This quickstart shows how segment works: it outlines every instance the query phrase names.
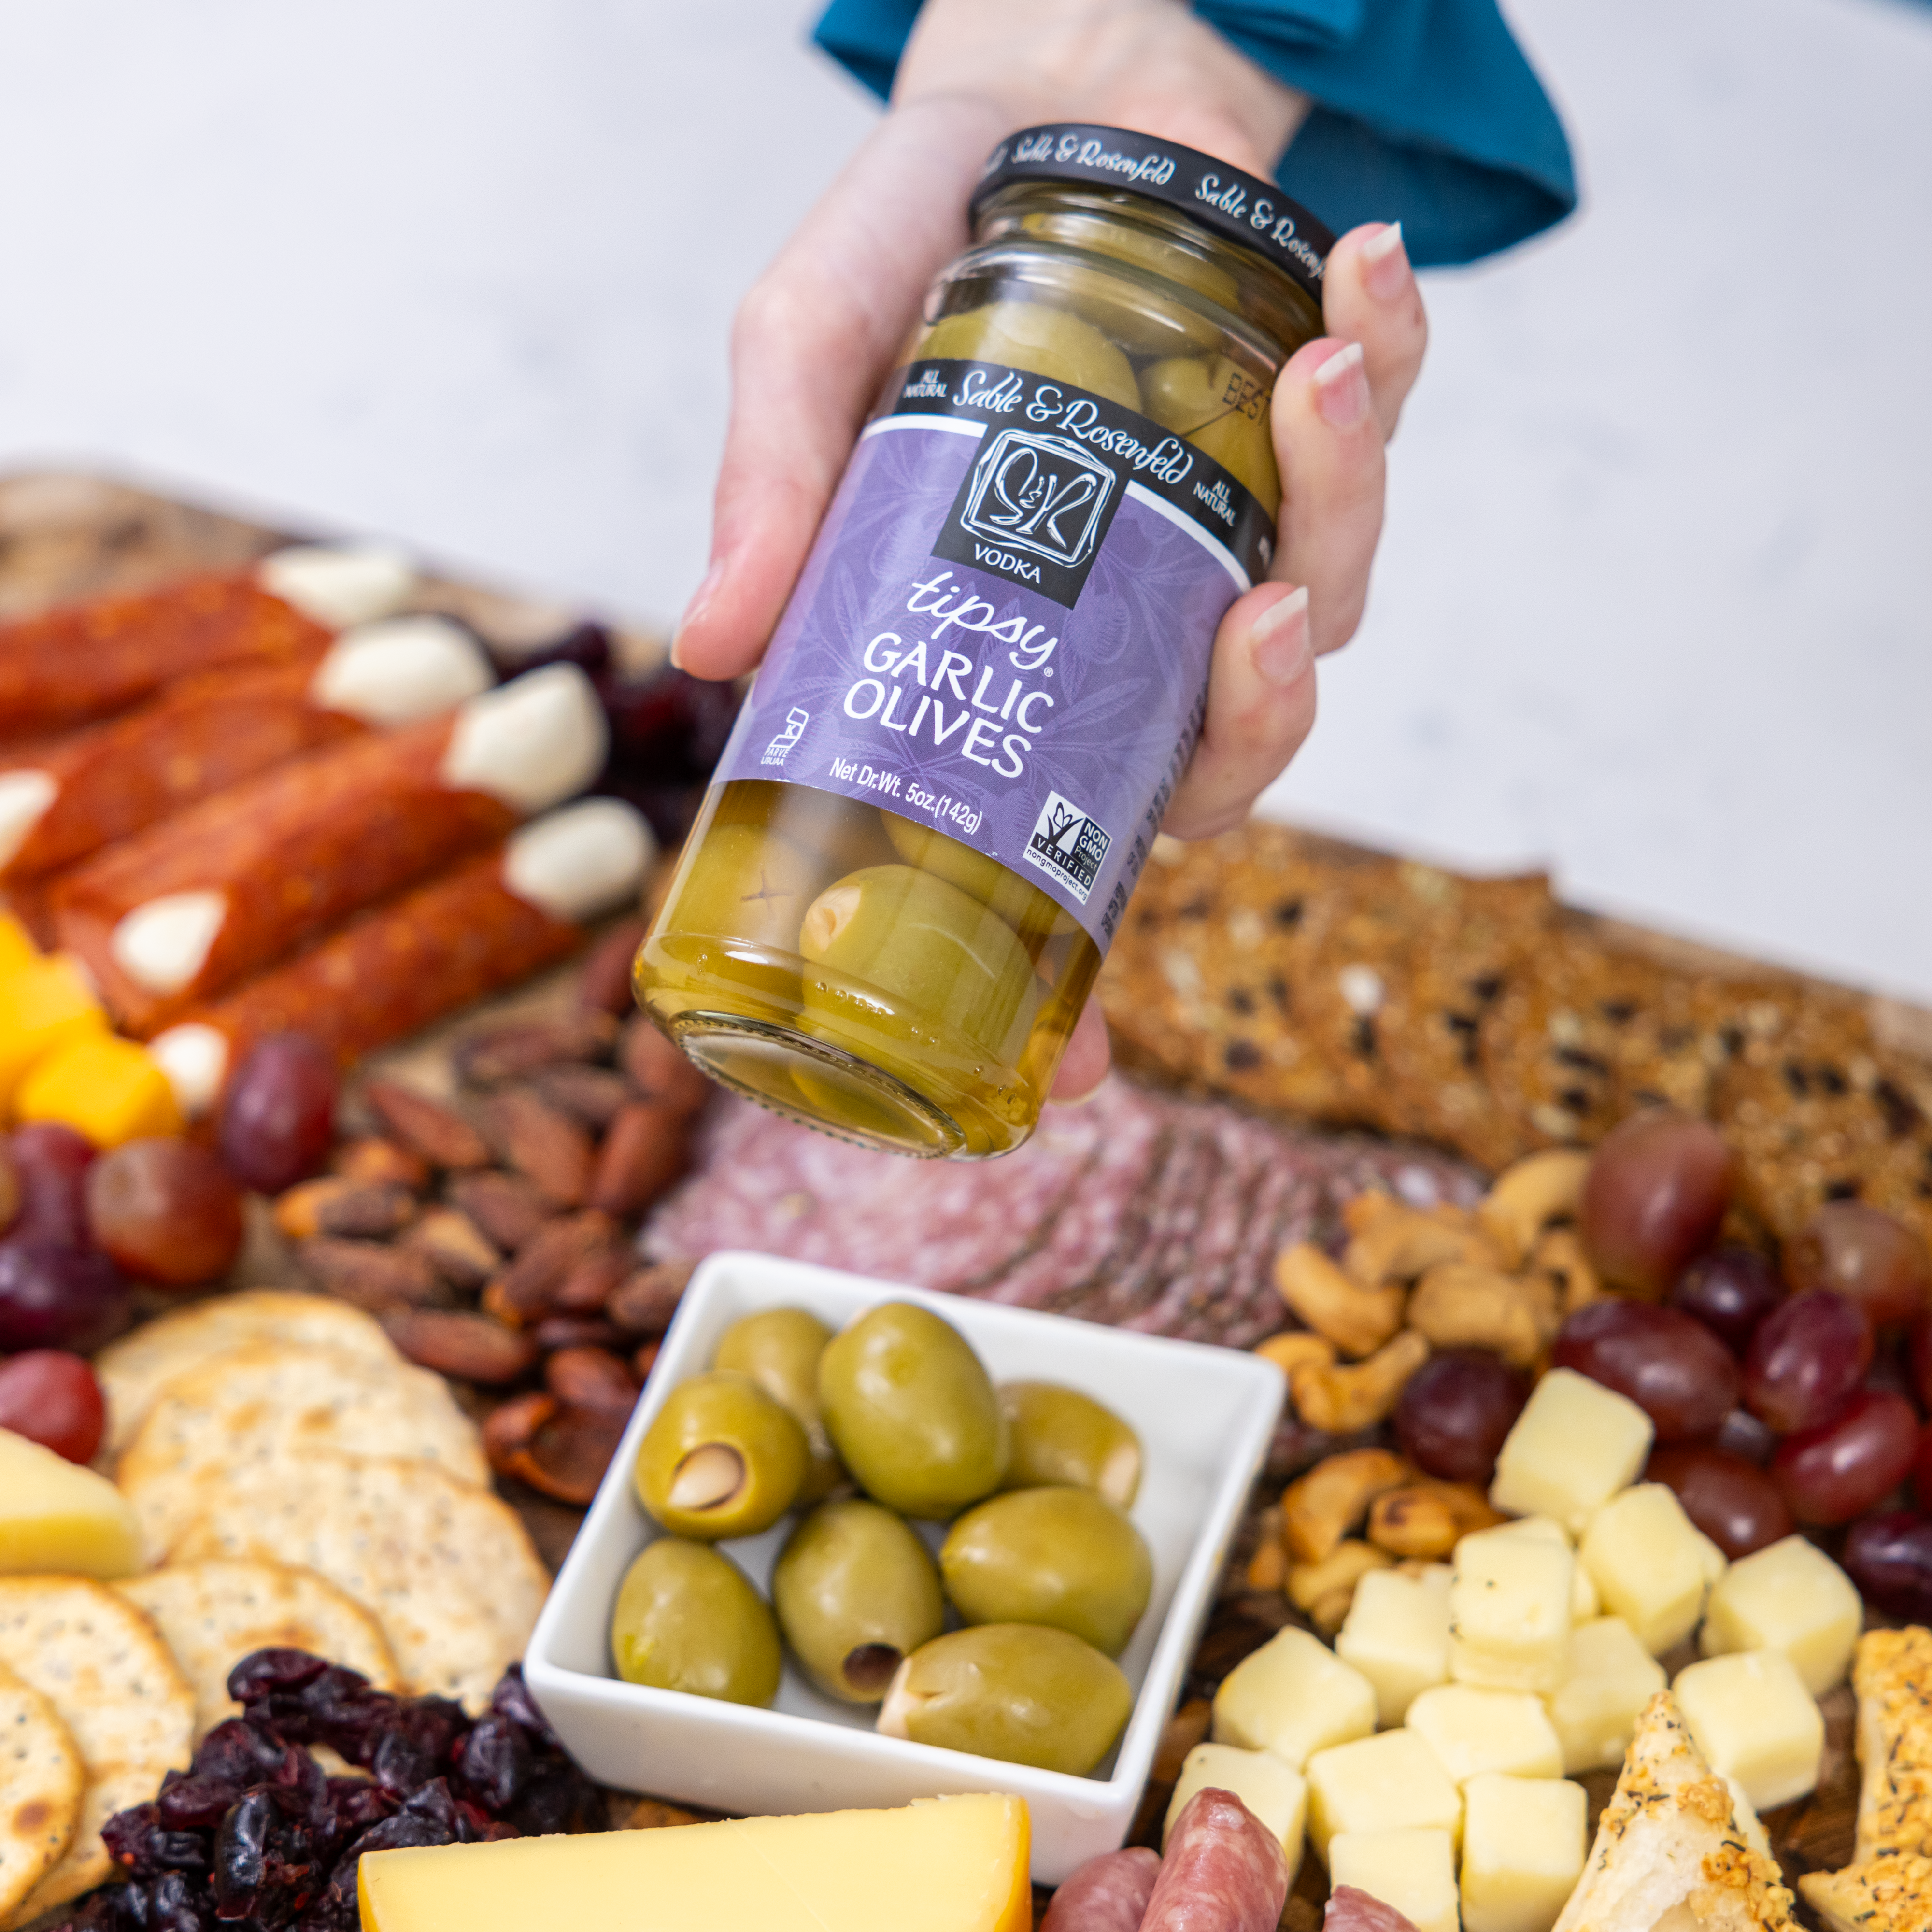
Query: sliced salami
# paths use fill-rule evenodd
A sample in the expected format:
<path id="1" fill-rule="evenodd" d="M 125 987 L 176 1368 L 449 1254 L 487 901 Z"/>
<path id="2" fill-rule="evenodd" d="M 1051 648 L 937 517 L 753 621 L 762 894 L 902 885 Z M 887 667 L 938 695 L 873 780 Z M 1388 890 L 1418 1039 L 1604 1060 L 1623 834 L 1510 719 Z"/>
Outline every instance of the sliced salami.
<path id="1" fill-rule="evenodd" d="M 1286 1900 L 1290 1876 L 1280 1843 L 1232 1793 L 1210 1786 L 1198 1792 L 1182 1810 L 1168 1835 L 1160 1870 L 1141 1924 L 1141 1932 L 1274 1932 Z"/>
<path id="2" fill-rule="evenodd" d="M 1138 1932 L 1161 1865 L 1159 1855 L 1143 1846 L 1102 1854 L 1084 1863 L 1056 1890 L 1040 1927 L 1040 1932 Z"/>
<path id="3" fill-rule="evenodd" d="M 1417 1932 L 1413 1923 L 1399 1910 L 1355 1887 L 1337 1886 L 1329 1896 L 1322 1932 Z"/>

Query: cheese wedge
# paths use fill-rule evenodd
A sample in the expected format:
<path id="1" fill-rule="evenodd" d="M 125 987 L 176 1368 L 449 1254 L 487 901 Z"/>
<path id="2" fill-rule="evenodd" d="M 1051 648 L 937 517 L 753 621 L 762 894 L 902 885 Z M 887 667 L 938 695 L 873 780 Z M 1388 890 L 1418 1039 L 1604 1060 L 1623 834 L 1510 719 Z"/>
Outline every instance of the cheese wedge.
<path id="1" fill-rule="evenodd" d="M 0 1430 L 0 1574 L 58 1573 L 108 1579 L 130 1575 L 142 1568 L 141 1545 L 132 1508 L 116 1489 L 101 1476 L 10 1430 Z"/>
<path id="2" fill-rule="evenodd" d="M 1011 1796 L 970 1795 L 919 1802 L 904 1809 L 734 1820 L 677 1828 L 398 1850 L 364 1856 L 358 1870 L 362 1932 L 526 1932 L 541 1926 L 596 1927 L 598 1932 L 726 1932 L 735 1927 L 779 1932 L 1030 1932 L 1029 1828 L 1025 1804 Z"/>
<path id="3" fill-rule="evenodd" d="M 138 1138 L 175 1136 L 182 1131 L 182 1116 L 166 1075 L 145 1046 L 116 1036 L 101 1033 L 75 1040 L 44 1058 L 22 1080 L 15 1096 L 15 1118 L 22 1123 L 54 1121 L 73 1127 L 100 1150 L 108 1150 Z"/>

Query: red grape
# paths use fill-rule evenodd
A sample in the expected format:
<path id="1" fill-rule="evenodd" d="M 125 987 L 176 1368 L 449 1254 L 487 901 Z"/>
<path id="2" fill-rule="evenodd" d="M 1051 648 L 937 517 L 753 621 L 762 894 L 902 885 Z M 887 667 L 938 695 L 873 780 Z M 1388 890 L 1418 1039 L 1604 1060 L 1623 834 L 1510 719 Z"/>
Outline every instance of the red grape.
<path id="1" fill-rule="evenodd" d="M 105 1426 L 105 1401 L 92 1367 L 82 1356 L 62 1351 L 37 1348 L 16 1355 L 0 1365 L 0 1426 L 35 1441 L 75 1463 L 89 1462 L 99 1446 Z"/>
<path id="2" fill-rule="evenodd" d="M 1816 1427 L 1838 1412 L 1860 1382 L 1871 1360 L 1874 1343 L 1870 1324 L 1861 1308 L 1829 1291 L 1814 1290 L 1786 1300 L 1765 1318 L 1754 1336 L 1744 1364 L 1744 1400 L 1752 1412 L 1776 1431 L 1787 1432 Z"/>
<path id="3" fill-rule="evenodd" d="M 1785 1274 L 1794 1291 L 1828 1288 L 1862 1305 L 1874 1328 L 1904 1324 L 1923 1312 L 1932 1295 L 1932 1259 L 1922 1238 L 1887 1213 L 1855 1200 L 1829 1202 L 1818 1210 L 1784 1252 Z"/>
<path id="4" fill-rule="evenodd" d="M 298 1033 L 284 1033 L 266 1036 L 244 1058 L 227 1085 L 218 1131 L 221 1156 L 231 1172 L 247 1186 L 276 1194 L 321 1169 L 332 1145 L 338 1078 L 334 1060 L 317 1042 Z"/>
<path id="5" fill-rule="evenodd" d="M 1888 1392 L 1862 1389 L 1838 1413 L 1817 1426 L 1787 1436 L 1772 1460 L 1770 1472 L 1799 1521 L 1814 1525 L 1842 1524 L 1869 1510 L 1900 1484 L 1912 1468 L 1918 1448 L 1919 1426 L 1916 1413 L 1905 1397 Z"/>
<path id="6" fill-rule="evenodd" d="M 1444 1480 L 1486 1486 L 1493 1476 L 1498 1450 L 1528 1397 L 1527 1379 L 1486 1349 L 1450 1348 L 1436 1354 L 1415 1371 L 1403 1388 L 1394 1418 L 1395 1432 L 1405 1455 L 1426 1474 Z"/>
<path id="7" fill-rule="evenodd" d="M 1660 1447 L 1650 1457 L 1643 1480 L 1664 1483 L 1677 1495 L 1690 1520 L 1734 1561 L 1790 1534 L 1794 1524 L 1790 1510 L 1776 1484 L 1762 1469 L 1742 1457 L 1706 1444 L 1688 1444 Z"/>
<path id="8" fill-rule="evenodd" d="M 1868 1516 L 1851 1526 L 1841 1552 L 1844 1566 L 1864 1596 L 1882 1612 L 1905 1619 L 1932 1622 L 1932 1518 L 1902 1508 Z"/>
<path id="9" fill-rule="evenodd" d="M 1732 1170 L 1729 1150 L 1715 1127 L 1706 1122 L 1659 1109 L 1630 1117 L 1611 1130 L 1596 1149 L 1586 1179 L 1580 1220 L 1585 1246 L 1602 1275 L 1612 1285 L 1656 1299 L 1670 1287 L 1686 1264 L 1713 1240 L 1730 1200 Z"/>
<path id="10" fill-rule="evenodd" d="M 101 1156 L 88 1176 L 88 1205 L 94 1241 L 116 1264 L 135 1278 L 173 1288 L 215 1280 L 231 1267 L 242 1243 L 243 1228 L 241 1191 L 218 1157 L 206 1149 L 176 1138 L 144 1138 L 129 1142 Z"/>
<path id="11" fill-rule="evenodd" d="M 99 1252 L 48 1243 L 10 1240 L 0 1245 L 0 1352 L 64 1347 L 88 1353 L 112 1337 L 125 1325 L 130 1307 L 128 1289 L 112 1264 Z"/>
<path id="12" fill-rule="evenodd" d="M 1670 1304 L 1704 1324 L 1738 1355 L 1743 1354 L 1759 1323 L 1784 1298 L 1784 1288 L 1771 1261 L 1756 1250 L 1737 1245 L 1727 1245 L 1694 1261 L 1680 1276 L 1669 1295 Z"/>
<path id="13" fill-rule="evenodd" d="M 1740 1407 L 1732 1410 L 1712 1438 L 1710 1446 L 1760 1467 L 1768 1463 L 1778 1443 L 1778 1436 L 1748 1409 Z"/>
<path id="14" fill-rule="evenodd" d="M 1721 1341 L 1703 1325 L 1676 1309 L 1634 1300 L 1606 1297 L 1580 1309 L 1565 1322 L 1553 1346 L 1552 1361 L 1627 1396 L 1650 1414 L 1659 1441 L 1670 1442 L 1708 1435 L 1717 1430 L 1738 1401 L 1741 1380 L 1737 1363 Z"/>
<path id="15" fill-rule="evenodd" d="M 73 1129 L 58 1123 L 37 1123 L 17 1128 L 8 1142 L 8 1154 L 17 1179 L 21 1197 L 19 1216 L 7 1232 L 9 1240 L 79 1246 L 88 1242 L 85 1195 L 86 1173 L 96 1156 L 92 1144 Z"/>

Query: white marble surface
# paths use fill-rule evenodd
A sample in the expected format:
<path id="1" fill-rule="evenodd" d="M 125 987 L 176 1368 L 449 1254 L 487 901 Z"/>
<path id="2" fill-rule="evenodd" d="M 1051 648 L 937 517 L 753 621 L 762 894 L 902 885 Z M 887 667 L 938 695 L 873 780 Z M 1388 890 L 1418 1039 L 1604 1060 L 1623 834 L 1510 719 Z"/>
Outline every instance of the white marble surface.
<path id="1" fill-rule="evenodd" d="M 1433 358 L 1397 447 L 1388 531 L 1365 630 L 1325 674 L 1322 722 L 1270 804 L 1302 818 L 1469 864 L 1549 862 L 1577 900 L 1932 1000 L 1932 9 L 1904 0 L 1514 0 L 1511 13 L 1567 112 L 1586 182 L 1587 212 L 1547 240 L 1478 270 L 1432 277 Z M 672 617 L 703 568 L 729 316 L 739 293 L 872 119 L 860 93 L 805 48 L 800 0 L 513 5 L 502 0 L 260 8 L 244 0 L 70 0 L 13 10 L 0 62 L 0 467 L 80 458 L 320 522 L 401 534 L 452 562 L 646 616 Z"/>

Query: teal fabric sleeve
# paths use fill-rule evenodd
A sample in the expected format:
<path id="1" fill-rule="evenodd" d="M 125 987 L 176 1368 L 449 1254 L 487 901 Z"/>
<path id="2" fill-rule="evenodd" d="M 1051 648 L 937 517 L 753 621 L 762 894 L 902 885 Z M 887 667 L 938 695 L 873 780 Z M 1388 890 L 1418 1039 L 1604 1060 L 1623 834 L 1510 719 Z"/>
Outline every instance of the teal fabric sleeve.
<path id="1" fill-rule="evenodd" d="M 1492 0 L 1196 0 L 1196 11 L 1244 53 L 1315 103 L 1276 172 L 1279 184 L 1340 234 L 1362 221 L 1401 220 L 1410 258 L 1419 266 L 1466 262 L 1507 248 L 1561 220 L 1578 199 L 1569 146 L 1556 110 Z M 832 0 L 815 29 L 816 42 L 882 98 L 888 93 L 919 0 Z"/>

